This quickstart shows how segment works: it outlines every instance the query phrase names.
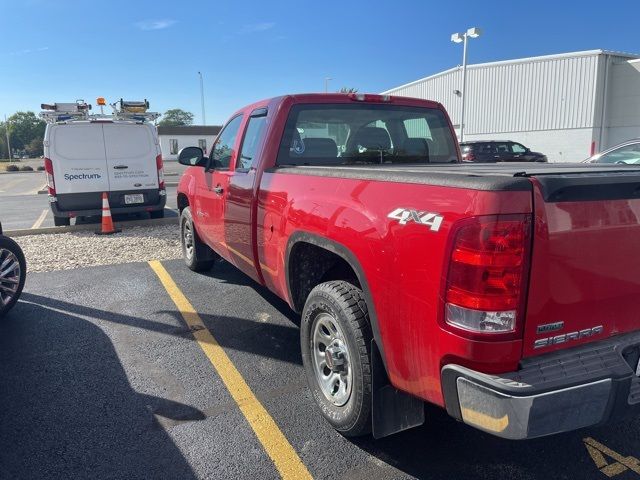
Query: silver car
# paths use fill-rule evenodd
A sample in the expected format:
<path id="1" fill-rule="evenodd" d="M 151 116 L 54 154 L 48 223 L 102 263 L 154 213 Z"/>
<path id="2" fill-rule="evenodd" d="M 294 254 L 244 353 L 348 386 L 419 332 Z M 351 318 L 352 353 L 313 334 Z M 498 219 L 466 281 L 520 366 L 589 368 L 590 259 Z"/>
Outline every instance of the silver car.
<path id="1" fill-rule="evenodd" d="M 596 154 L 584 161 L 586 163 L 597 163 L 620 164 L 640 164 L 640 138 L 638 139 L 633 139 L 610 148 L 602 152 Z"/>

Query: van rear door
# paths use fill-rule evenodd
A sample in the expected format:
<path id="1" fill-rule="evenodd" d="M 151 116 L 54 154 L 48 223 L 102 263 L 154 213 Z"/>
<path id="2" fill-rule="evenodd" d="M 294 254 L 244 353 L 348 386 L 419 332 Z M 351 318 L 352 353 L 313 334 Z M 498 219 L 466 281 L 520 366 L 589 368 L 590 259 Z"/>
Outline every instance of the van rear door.
<path id="1" fill-rule="evenodd" d="M 109 190 L 109 183 L 103 136 L 101 125 L 86 123 L 70 123 L 72 124 L 52 125 L 49 137 L 49 157 L 52 163 L 58 200 L 63 202 L 66 194 L 79 194 L 95 192 L 104 192 Z"/>
<path id="2" fill-rule="evenodd" d="M 159 189 L 156 163 L 158 152 L 153 126 L 148 124 L 132 124 L 104 123 L 103 127 L 108 175 L 111 192 Z"/>

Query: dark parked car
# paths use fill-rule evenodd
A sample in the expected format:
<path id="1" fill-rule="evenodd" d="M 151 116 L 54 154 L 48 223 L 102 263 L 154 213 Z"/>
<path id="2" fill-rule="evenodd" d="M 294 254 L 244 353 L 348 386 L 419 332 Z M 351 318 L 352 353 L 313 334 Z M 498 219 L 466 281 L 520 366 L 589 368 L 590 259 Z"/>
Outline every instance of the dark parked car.
<path id="1" fill-rule="evenodd" d="M 0 223 L 0 318 L 13 307 L 17 301 L 22 291 L 25 282 L 26 274 L 26 264 L 24 255 L 18 244 L 11 239 L 2 235 L 2 227 Z"/>
<path id="2" fill-rule="evenodd" d="M 532 151 L 527 147 L 519 143 L 511 141 L 471 141 L 460 144 L 463 162 L 489 163 L 498 162 L 547 162 L 547 158 L 544 154 Z"/>
<path id="3" fill-rule="evenodd" d="M 602 152 L 596 154 L 584 161 L 588 163 L 631 164 L 640 164 L 640 139 L 634 139 L 615 146 Z"/>

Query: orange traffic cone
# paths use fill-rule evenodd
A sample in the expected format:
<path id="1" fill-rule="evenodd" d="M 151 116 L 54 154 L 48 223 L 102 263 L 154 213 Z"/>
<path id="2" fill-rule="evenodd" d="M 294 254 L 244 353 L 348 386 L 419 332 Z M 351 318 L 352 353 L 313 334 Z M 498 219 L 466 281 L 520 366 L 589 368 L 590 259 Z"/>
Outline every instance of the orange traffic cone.
<path id="1" fill-rule="evenodd" d="M 94 233 L 104 235 L 116 233 L 121 231 L 120 229 L 116 229 L 114 226 L 109 205 L 107 193 L 105 191 L 102 195 L 102 221 L 101 230 Z"/>

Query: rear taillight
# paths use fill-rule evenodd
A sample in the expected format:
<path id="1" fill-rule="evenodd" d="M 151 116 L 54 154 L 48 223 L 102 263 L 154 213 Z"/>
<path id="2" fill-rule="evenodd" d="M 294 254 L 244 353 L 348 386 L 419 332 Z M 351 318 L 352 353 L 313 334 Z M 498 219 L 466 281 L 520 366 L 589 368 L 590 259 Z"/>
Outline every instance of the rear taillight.
<path id="1" fill-rule="evenodd" d="M 48 194 L 52 196 L 56 196 L 55 184 L 54 179 L 53 166 L 51 160 L 48 158 L 44 158 L 44 164 L 46 176 L 48 190 Z"/>
<path id="2" fill-rule="evenodd" d="M 475 160 L 475 155 L 472 153 L 464 153 L 462 156 L 462 160 L 464 161 L 468 161 L 470 162 Z"/>
<path id="3" fill-rule="evenodd" d="M 445 287 L 443 319 L 447 326 L 464 333 L 487 335 L 513 336 L 517 336 L 521 330 L 529 266 L 529 257 L 531 238 L 531 221 L 529 215 L 499 215 L 476 217 L 459 222 L 453 229 L 449 263 Z"/>
<path id="4" fill-rule="evenodd" d="M 159 154 L 156 158 L 156 163 L 158 178 L 159 188 L 160 190 L 164 190 L 165 188 L 164 173 L 162 156 L 160 155 Z"/>

